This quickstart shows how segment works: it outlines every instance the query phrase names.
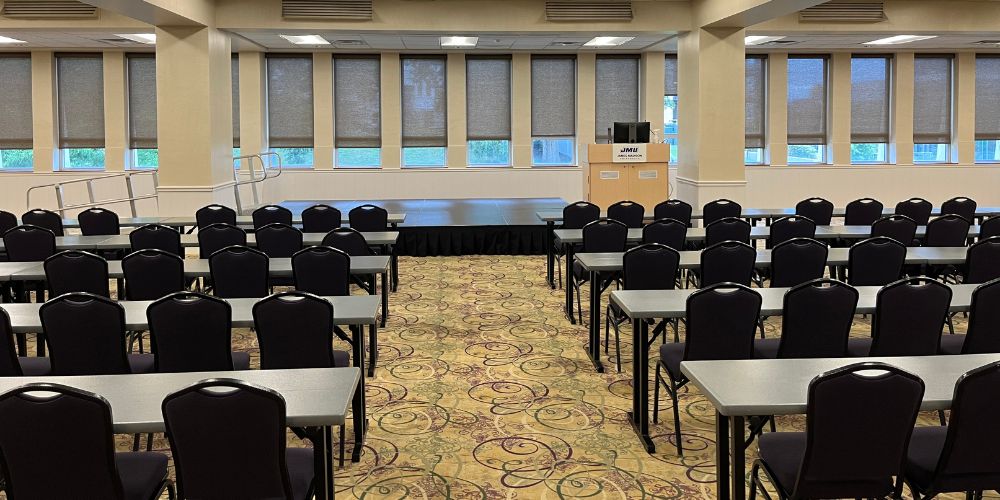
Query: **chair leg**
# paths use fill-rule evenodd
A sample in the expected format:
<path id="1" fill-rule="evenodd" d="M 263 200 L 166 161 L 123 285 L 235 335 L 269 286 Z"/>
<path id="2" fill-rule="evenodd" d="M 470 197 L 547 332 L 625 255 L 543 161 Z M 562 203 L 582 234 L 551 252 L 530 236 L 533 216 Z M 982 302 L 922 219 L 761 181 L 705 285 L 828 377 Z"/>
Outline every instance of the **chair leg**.
<path id="1" fill-rule="evenodd" d="M 750 477 L 750 489 L 749 493 L 748 500 L 755 500 L 756 498 L 757 491 L 759 479 L 759 464 L 755 461 L 752 467 Z"/>
<path id="2" fill-rule="evenodd" d="M 670 380 L 670 386 L 669 394 L 671 397 L 673 404 L 674 426 L 674 430 L 677 452 L 678 456 L 683 456 L 683 453 L 681 437 L 679 409 L 679 396 L 677 392 L 678 391 L 675 380 L 668 376 Z"/>
<path id="3" fill-rule="evenodd" d="M 176 494 L 174 486 L 172 483 L 168 483 L 166 487 L 167 495 L 168 493 L 168 498 L 169 500 L 173 500 L 176 498 Z"/>
<path id="4" fill-rule="evenodd" d="M 660 379 L 661 381 L 660 372 L 660 364 L 658 361 L 656 364 L 656 370 L 654 384 L 654 397 L 653 414 L 652 421 L 655 425 L 658 421 L 658 413 L 659 391 Z"/>
<path id="5" fill-rule="evenodd" d="M 620 327 L 617 323 L 615 326 L 615 332 L 616 354 L 616 362 L 617 370 L 620 374 L 621 370 L 621 358 L 620 335 Z"/>
<path id="6" fill-rule="evenodd" d="M 578 324 L 583 325 L 582 314 L 582 310 L 581 291 L 582 287 L 576 285 L 576 295 L 575 293 L 577 303 L 578 319 Z M 592 282 L 590 286 L 595 286 Z"/>
<path id="7" fill-rule="evenodd" d="M 757 322 L 760 333 L 760 337 L 761 339 L 765 339 L 765 329 L 764 322 L 766 318 L 762 317 L 759 317 Z"/>
<path id="8" fill-rule="evenodd" d="M 147 433 L 146 451 L 152 451 L 153 447 L 153 433 Z"/>
<path id="9" fill-rule="evenodd" d="M 611 311 L 609 305 L 606 310 L 605 319 L 605 335 L 604 339 L 605 349 L 605 354 L 609 354 L 609 336 L 611 320 Z"/>
<path id="10" fill-rule="evenodd" d="M 947 425 L 946 415 L 944 411 L 945 410 L 938 410 L 938 414 L 941 426 L 943 426 Z"/>
<path id="11" fill-rule="evenodd" d="M 345 425 L 341 425 L 339 431 L 339 466 L 341 469 L 344 467 L 345 453 Z"/>
<path id="12" fill-rule="evenodd" d="M 953 335 L 955 334 L 954 324 L 952 319 L 953 317 L 953 313 L 948 312 L 950 313 L 946 313 L 946 323 L 950 334 Z"/>

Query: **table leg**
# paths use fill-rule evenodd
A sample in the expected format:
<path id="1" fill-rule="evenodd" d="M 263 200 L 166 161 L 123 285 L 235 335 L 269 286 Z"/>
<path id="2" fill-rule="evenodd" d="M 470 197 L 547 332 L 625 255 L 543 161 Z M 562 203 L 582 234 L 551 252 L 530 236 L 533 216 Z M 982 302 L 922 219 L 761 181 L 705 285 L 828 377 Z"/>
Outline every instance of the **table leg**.
<path id="1" fill-rule="evenodd" d="M 371 324 L 369 327 L 369 349 L 368 372 L 368 377 L 374 377 L 374 373 L 378 356 L 377 347 L 377 329 L 376 324 Z"/>
<path id="2" fill-rule="evenodd" d="M 392 286 L 391 291 L 396 292 L 398 288 L 399 275 L 398 270 L 398 256 L 394 252 L 394 248 L 391 244 L 388 248 L 390 256 L 391 271 L 392 275 L 392 281 L 391 279 Z"/>
<path id="3" fill-rule="evenodd" d="M 387 318 L 389 313 L 388 310 L 388 295 L 389 291 L 387 278 L 388 276 L 386 272 L 381 272 L 381 287 L 382 309 L 381 327 L 385 328 Z"/>
<path id="4" fill-rule="evenodd" d="M 554 240 L 553 235 L 554 225 L 554 221 L 547 221 L 546 226 L 544 242 L 546 249 L 547 281 L 551 289 L 555 289 L 554 254 Z"/>
<path id="5" fill-rule="evenodd" d="M 729 455 L 728 451 L 729 445 L 729 419 L 716 411 L 716 457 L 717 489 L 717 498 L 720 500 L 730 500 L 729 467 Z"/>
<path id="6" fill-rule="evenodd" d="M 601 307 L 600 303 L 601 273 L 596 271 L 590 271 L 590 311 L 589 315 L 590 323 L 588 330 L 589 336 L 588 354 L 595 368 L 598 373 L 603 373 L 604 369 L 601 359 L 600 325 Z"/>
<path id="7" fill-rule="evenodd" d="M 746 447 L 744 433 L 745 435 L 745 422 L 743 416 L 733 416 L 731 419 L 731 438 L 730 442 L 731 450 L 731 464 L 732 500 L 744 500 L 746 495 L 745 478 L 745 465 Z"/>
<path id="8" fill-rule="evenodd" d="M 330 429 L 327 425 L 316 429 L 308 436 L 313 445 L 314 460 L 315 496 L 316 500 L 329 500 L 334 498 L 334 494 L 332 486 L 333 480 L 332 467 L 332 463 L 330 459 Z"/>
<path id="9" fill-rule="evenodd" d="M 352 407 L 354 423 L 355 445 L 352 454 L 352 462 L 359 463 L 367 425 L 365 404 L 365 383 L 364 336 L 364 325 L 351 325 L 352 337 L 352 353 L 354 360 L 354 366 L 359 368 L 362 374 L 352 402 Z"/>
<path id="10" fill-rule="evenodd" d="M 631 425 L 647 453 L 655 453 L 655 446 L 649 434 L 648 389 L 648 324 L 642 320 L 633 320 L 633 333 L 632 404 L 632 411 L 627 413 Z"/>
<path id="11" fill-rule="evenodd" d="M 573 266 L 574 260 L 572 244 L 563 244 L 565 260 L 565 295 L 566 301 L 565 308 L 565 312 L 571 324 L 577 324 L 573 312 Z"/>

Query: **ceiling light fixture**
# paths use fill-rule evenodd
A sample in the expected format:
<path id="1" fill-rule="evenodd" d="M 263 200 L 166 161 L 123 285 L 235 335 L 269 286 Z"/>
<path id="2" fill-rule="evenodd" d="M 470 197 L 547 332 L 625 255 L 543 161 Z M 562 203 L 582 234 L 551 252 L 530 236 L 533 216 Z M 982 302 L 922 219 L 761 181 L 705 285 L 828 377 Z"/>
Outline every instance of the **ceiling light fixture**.
<path id="1" fill-rule="evenodd" d="M 125 39 L 140 43 L 147 44 L 155 44 L 156 40 L 156 35 L 149 33 L 143 33 L 139 34 L 116 34 L 115 36 Z"/>
<path id="2" fill-rule="evenodd" d="M 440 47 L 475 47 L 478 43 L 478 37 L 462 36 L 442 36 L 440 39 Z"/>
<path id="3" fill-rule="evenodd" d="M 938 36 L 931 35 L 927 36 L 917 35 L 899 35 L 885 38 L 884 38 L 864 43 L 863 45 L 893 45 L 902 44 L 925 40 L 936 38 Z"/>
<path id="4" fill-rule="evenodd" d="M 636 37 L 623 37 L 603 36 L 599 36 L 593 38 L 584 44 L 585 46 L 596 47 L 610 47 L 619 46 L 633 40 Z"/>
<path id="5" fill-rule="evenodd" d="M 745 37 L 745 46 L 753 46 L 760 45 L 771 42 L 779 40 L 786 38 L 785 36 L 772 36 L 752 35 Z"/>
<path id="6" fill-rule="evenodd" d="M 308 35 L 291 35 L 279 34 L 280 37 L 295 45 L 329 45 L 329 41 L 319 35 L 312 34 Z"/>
<path id="7" fill-rule="evenodd" d="M 11 38 L 3 36 L 0 36 L 0 44 L 11 44 L 28 43 L 22 40 Z"/>

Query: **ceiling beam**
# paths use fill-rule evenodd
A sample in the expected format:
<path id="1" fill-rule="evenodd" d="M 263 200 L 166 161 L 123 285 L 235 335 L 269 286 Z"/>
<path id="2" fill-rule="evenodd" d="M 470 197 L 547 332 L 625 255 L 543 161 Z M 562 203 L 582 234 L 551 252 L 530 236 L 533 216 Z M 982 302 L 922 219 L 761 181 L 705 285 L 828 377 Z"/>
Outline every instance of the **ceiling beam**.
<path id="1" fill-rule="evenodd" d="M 156 26 L 209 26 L 214 24 L 214 4 L 212 0 L 86 0 L 84 2 L 102 9 L 113 12 Z"/>
<path id="2" fill-rule="evenodd" d="M 746 28 L 773 19 L 788 15 L 825 2 L 825 0 L 694 0 L 695 19 L 698 26 L 705 28 Z"/>

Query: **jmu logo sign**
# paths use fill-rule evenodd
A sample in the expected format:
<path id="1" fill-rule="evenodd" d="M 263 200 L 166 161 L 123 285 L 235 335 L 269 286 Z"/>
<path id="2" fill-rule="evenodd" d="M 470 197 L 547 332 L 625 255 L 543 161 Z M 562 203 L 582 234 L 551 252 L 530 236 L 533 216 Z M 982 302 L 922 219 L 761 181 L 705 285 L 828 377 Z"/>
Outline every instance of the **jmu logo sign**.
<path id="1" fill-rule="evenodd" d="M 614 163 L 622 163 L 645 162 L 647 161 L 646 149 L 646 144 L 613 144 L 612 161 Z"/>

